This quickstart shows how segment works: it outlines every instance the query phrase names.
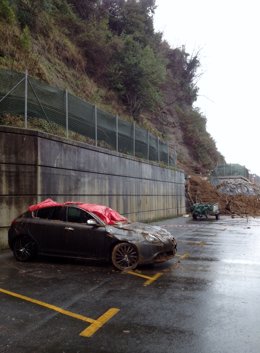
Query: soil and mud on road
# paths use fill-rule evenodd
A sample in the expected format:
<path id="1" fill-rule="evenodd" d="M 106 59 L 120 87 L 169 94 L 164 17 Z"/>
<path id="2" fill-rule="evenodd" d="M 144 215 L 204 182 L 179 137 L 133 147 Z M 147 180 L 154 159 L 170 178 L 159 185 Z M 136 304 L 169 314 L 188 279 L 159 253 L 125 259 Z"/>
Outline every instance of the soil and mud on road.
<path id="1" fill-rule="evenodd" d="M 219 203 L 220 214 L 230 215 L 233 217 L 237 216 L 241 217 L 254 216 L 252 217 L 260 216 L 260 186 L 252 183 L 247 180 L 238 178 L 230 179 L 225 179 L 218 185 L 215 188 L 207 179 L 200 176 L 189 176 L 187 180 L 186 191 L 188 209 L 194 202 L 205 203 Z"/>

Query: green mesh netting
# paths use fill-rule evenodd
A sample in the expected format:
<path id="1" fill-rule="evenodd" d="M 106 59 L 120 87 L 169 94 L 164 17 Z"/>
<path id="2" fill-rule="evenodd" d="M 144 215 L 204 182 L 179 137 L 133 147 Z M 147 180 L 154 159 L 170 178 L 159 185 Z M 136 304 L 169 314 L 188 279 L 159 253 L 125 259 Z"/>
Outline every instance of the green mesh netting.
<path id="1" fill-rule="evenodd" d="M 166 164 L 176 165 L 176 156 L 172 150 L 168 157 L 168 145 L 161 141 L 146 130 L 132 123 L 118 119 L 114 116 L 99 109 L 95 110 L 94 106 L 83 100 L 70 94 L 66 95 L 66 91 L 51 86 L 41 81 L 28 77 L 27 104 L 27 111 L 28 117 L 32 117 L 41 118 L 53 122 L 66 128 L 66 115 L 68 116 L 68 129 L 72 131 L 88 137 L 94 140 L 97 136 L 97 144 L 103 147 L 109 148 L 127 154 L 134 155 L 140 158 L 163 162 Z M 24 115 L 25 109 L 25 74 L 4 70 L 0 70 L 0 115 L 7 113 L 15 115 Z M 66 114 L 66 105 L 68 110 Z"/>
<path id="2" fill-rule="evenodd" d="M 97 110 L 97 138 L 101 146 L 103 141 L 113 149 L 115 150 L 116 148 L 116 117 L 111 114 L 102 111 L 98 109 Z"/>
<path id="3" fill-rule="evenodd" d="M 133 139 L 134 137 L 134 126 L 132 123 L 118 119 L 118 151 L 122 153 L 129 154 L 133 155 L 134 147 Z"/>

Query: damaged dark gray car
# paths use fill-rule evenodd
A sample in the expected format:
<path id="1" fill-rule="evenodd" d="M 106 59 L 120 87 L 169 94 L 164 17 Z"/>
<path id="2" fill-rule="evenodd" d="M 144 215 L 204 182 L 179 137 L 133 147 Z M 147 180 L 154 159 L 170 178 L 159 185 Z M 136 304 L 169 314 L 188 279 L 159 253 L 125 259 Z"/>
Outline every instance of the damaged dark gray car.
<path id="1" fill-rule="evenodd" d="M 173 236 L 165 229 L 140 223 L 132 223 L 115 211 L 105 206 L 70 202 L 60 204 L 48 199 L 44 202 L 29 207 L 27 211 L 13 221 L 9 231 L 9 245 L 13 252 L 16 259 L 20 261 L 28 261 L 38 254 L 42 255 L 111 261 L 118 270 L 127 270 L 134 269 L 139 265 L 163 262 L 173 258 L 176 252 L 177 245 Z"/>

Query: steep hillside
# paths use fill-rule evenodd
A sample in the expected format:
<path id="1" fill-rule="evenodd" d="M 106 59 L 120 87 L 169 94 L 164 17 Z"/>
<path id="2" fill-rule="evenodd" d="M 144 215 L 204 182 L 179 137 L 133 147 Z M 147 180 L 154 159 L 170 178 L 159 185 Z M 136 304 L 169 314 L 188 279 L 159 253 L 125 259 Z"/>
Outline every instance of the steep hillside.
<path id="1" fill-rule="evenodd" d="M 2 39 L 0 50 L 0 67 L 20 71 L 28 70 L 30 74 L 58 87 L 67 88 L 73 93 L 110 112 L 119 114 L 123 119 L 133 119 L 160 136 L 177 148 L 179 166 L 188 171 L 205 172 L 224 159 L 217 150 L 214 141 L 206 130 L 206 119 L 193 105 L 197 97 L 198 89 L 194 83 L 199 65 L 198 55 L 192 57 L 182 48 L 170 48 L 168 44 L 162 40 L 161 34 L 154 31 L 153 22 L 153 15 L 155 8 L 155 0 L 25 0 L 0 0 L 0 35 Z"/>

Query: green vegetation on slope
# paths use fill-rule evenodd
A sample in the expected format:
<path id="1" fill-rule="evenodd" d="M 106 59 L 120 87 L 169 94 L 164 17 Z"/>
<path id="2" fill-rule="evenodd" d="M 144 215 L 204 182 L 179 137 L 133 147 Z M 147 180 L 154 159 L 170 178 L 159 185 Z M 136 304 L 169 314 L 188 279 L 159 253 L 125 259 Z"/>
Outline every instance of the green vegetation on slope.
<path id="1" fill-rule="evenodd" d="M 154 31 L 153 18 L 155 7 L 155 0 L 16 0 L 0 0 L 0 35 L 3 39 L 0 48 L 0 67 L 21 71 L 28 69 L 30 74 L 62 88 L 67 87 L 71 92 L 92 102 L 107 110 L 129 119 L 133 119 L 146 126 L 154 126 L 166 139 L 175 141 L 184 145 L 182 163 L 183 168 L 195 167 L 202 171 L 213 168 L 217 162 L 223 158 L 216 149 L 215 143 L 206 130 L 206 121 L 199 111 L 192 107 L 197 97 L 198 89 L 194 83 L 199 65 L 198 55 L 192 57 L 181 48 L 172 49 L 162 38 L 161 34 Z M 179 130 L 166 128 L 171 125 L 176 126 Z M 179 137 L 178 142 L 175 137 L 177 132 Z"/>

